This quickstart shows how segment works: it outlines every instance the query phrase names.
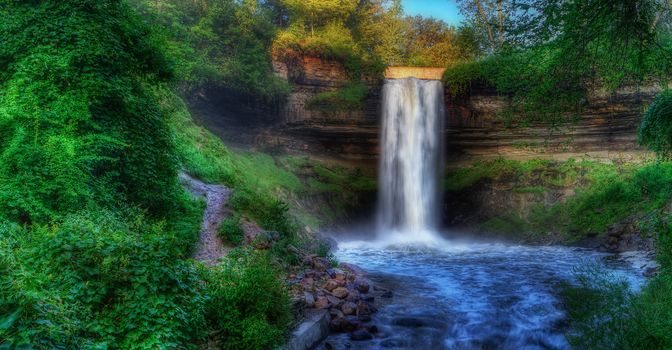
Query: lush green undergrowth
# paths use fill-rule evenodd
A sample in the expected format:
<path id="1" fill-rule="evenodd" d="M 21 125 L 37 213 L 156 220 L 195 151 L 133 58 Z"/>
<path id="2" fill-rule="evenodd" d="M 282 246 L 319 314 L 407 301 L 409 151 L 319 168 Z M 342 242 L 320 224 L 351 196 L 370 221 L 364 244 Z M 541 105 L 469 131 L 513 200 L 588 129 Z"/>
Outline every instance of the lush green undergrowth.
<path id="1" fill-rule="evenodd" d="M 361 110 L 364 106 L 364 102 L 368 94 L 368 86 L 363 83 L 354 83 L 332 92 L 321 93 L 314 96 L 308 103 L 309 108 L 315 109 L 328 112 L 332 112 L 354 110 Z"/>
<path id="2" fill-rule="evenodd" d="M 672 163 L 664 162 L 654 162 L 642 164 L 608 164 L 585 161 L 570 161 L 558 163 L 538 160 L 523 162 L 498 160 L 479 164 L 449 173 L 446 180 L 446 190 L 453 192 L 465 191 L 477 184 L 490 181 L 510 186 L 512 192 L 520 195 L 543 196 L 547 192 L 555 191 L 574 190 L 575 194 L 562 202 L 550 205 L 539 199 L 539 204 L 534 205 L 526 216 L 516 212 L 505 213 L 484 223 L 484 227 L 491 231 L 506 233 L 522 233 L 532 238 L 554 231 L 561 234 L 564 240 L 571 241 L 604 233 L 608 227 L 626 220 L 634 221 L 643 227 L 647 226 L 651 218 L 657 217 L 672 196 Z"/>

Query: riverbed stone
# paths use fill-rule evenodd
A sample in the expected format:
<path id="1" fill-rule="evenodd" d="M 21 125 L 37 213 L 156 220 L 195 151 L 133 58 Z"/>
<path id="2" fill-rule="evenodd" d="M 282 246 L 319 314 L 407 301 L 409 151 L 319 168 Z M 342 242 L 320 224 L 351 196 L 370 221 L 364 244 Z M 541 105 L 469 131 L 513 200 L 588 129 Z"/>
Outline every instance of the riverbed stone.
<path id="1" fill-rule="evenodd" d="M 357 305 L 352 302 L 345 302 L 341 307 L 341 311 L 346 315 L 352 315 L 356 313 L 357 309 Z"/>
<path id="2" fill-rule="evenodd" d="M 327 297 L 323 296 L 320 296 L 316 299 L 315 304 L 315 308 L 320 309 L 327 309 L 330 305 L 330 303 Z"/>
<path id="3" fill-rule="evenodd" d="M 344 301 L 331 295 L 327 295 L 326 297 L 330 304 L 335 307 L 340 307 L 344 302 Z"/>
<path id="4" fill-rule="evenodd" d="M 360 300 L 360 294 L 356 289 L 352 289 L 354 290 L 349 291 L 348 295 L 346 299 L 347 301 L 356 302 L 359 300 Z"/>
<path id="5" fill-rule="evenodd" d="M 335 289 L 339 287 L 339 284 L 334 280 L 329 279 L 324 285 L 323 288 L 328 291 L 331 292 Z"/>
<path id="6" fill-rule="evenodd" d="M 315 306 L 315 299 L 313 294 L 308 292 L 304 292 L 304 299 L 306 306 L 310 308 L 311 307 Z"/>
<path id="7" fill-rule="evenodd" d="M 353 332 L 350 335 L 351 340 L 356 341 L 360 341 L 369 340 L 373 339 L 373 335 L 367 331 L 365 330 L 357 330 Z"/>
<path id="8" fill-rule="evenodd" d="M 357 290 L 362 293 L 368 293 L 370 289 L 370 285 L 369 281 L 363 278 L 357 278 L 354 283 Z"/>
<path id="9" fill-rule="evenodd" d="M 332 294 L 338 298 L 343 299 L 347 297 L 348 295 L 348 291 L 346 288 L 342 287 L 337 287 L 339 288 L 335 288 L 332 292 Z"/>
<path id="10" fill-rule="evenodd" d="M 363 301 L 359 301 L 357 304 L 356 309 L 356 314 L 359 315 L 369 315 L 372 313 L 372 309 L 368 303 Z"/>

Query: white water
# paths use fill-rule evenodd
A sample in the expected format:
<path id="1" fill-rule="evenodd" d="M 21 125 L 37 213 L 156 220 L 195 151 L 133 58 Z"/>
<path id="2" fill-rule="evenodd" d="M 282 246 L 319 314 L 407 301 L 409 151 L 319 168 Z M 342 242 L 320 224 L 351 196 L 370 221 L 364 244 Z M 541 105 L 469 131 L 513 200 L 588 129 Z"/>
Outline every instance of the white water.
<path id="1" fill-rule="evenodd" d="M 437 233 L 440 202 L 438 187 L 442 162 L 444 105 L 442 82 L 408 78 L 386 80 L 382 91 L 382 122 L 380 176 L 378 214 L 378 242 L 389 244 L 402 244 L 417 243 L 435 245 L 441 241 Z"/>

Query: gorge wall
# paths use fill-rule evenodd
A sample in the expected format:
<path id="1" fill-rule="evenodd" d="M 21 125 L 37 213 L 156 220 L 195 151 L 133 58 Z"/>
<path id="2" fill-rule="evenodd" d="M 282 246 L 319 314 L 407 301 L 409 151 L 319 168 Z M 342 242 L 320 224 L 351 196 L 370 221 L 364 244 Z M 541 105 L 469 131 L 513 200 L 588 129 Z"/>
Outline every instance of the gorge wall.
<path id="1" fill-rule="evenodd" d="M 203 124 L 230 141 L 254 145 L 262 149 L 275 149 L 352 163 L 375 166 L 378 155 L 380 96 L 381 81 L 373 79 L 365 81 L 370 89 L 363 108 L 352 111 L 337 111 L 329 112 L 310 108 L 310 99 L 320 93 L 334 91 L 349 84 L 350 80 L 344 66 L 337 62 L 311 57 L 297 56 L 274 61 L 275 73 L 291 82 L 292 90 L 286 101 L 268 105 L 247 97 L 234 96 L 213 88 L 191 97 L 192 112 Z M 449 167 L 481 160 L 497 158 L 517 159 L 544 158 L 559 160 L 570 158 L 588 158 L 607 161 L 631 161 L 639 159 L 646 154 L 636 145 L 636 131 L 643 110 L 659 90 L 655 88 L 625 89 L 613 94 L 597 94 L 588 98 L 585 108 L 577 120 L 564 126 L 553 128 L 547 124 L 540 123 L 526 127 L 509 127 L 500 116 L 507 102 L 488 86 L 474 85 L 469 93 L 455 97 L 446 88 L 446 147 Z"/>

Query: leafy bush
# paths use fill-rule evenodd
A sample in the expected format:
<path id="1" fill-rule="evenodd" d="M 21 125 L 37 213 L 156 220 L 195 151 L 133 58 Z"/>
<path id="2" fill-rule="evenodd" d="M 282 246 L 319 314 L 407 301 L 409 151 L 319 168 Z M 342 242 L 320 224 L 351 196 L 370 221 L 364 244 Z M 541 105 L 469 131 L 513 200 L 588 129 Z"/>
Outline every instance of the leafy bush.
<path id="1" fill-rule="evenodd" d="M 45 1 L 38 4 L 25 2 L 1 2 L 2 10 L 9 12 L 0 25 L 0 107 L 0 209 L 8 219 L 27 223 L 48 221 L 79 210 L 83 207 L 110 206 L 125 201 L 148 210 L 154 215 L 171 210 L 179 192 L 171 133 L 165 123 L 165 115 L 157 106 L 151 89 L 171 77 L 170 67 L 148 28 L 124 2 L 83 0 L 72 2 Z M 25 43 L 43 43 L 30 46 Z"/>
<path id="2" fill-rule="evenodd" d="M 663 158 L 669 159 L 672 155 L 672 90 L 665 90 L 659 94 L 644 115 L 639 130 L 639 142 L 655 152 Z"/>
<path id="3" fill-rule="evenodd" d="M 244 232 L 241 226 L 241 219 L 239 215 L 233 215 L 223 220 L 218 230 L 220 236 L 227 242 L 234 245 L 240 245 L 244 240 Z"/>
<path id="4" fill-rule="evenodd" d="M 206 315 L 209 324 L 219 331 L 218 337 L 220 345 L 223 349 L 270 349 L 282 344 L 285 330 L 291 320 L 289 297 L 285 288 L 280 281 L 279 275 L 270 262 L 267 253 L 255 251 L 250 249 L 239 249 L 231 252 L 224 262 L 210 271 L 206 287 L 206 292 L 208 300 Z"/>
<path id="5" fill-rule="evenodd" d="M 8 324 L 0 332 L 3 346 L 18 346 L 23 343 L 30 343 L 40 348 L 108 348 L 141 349 L 162 347 L 175 348 L 192 348 L 203 338 L 204 320 L 201 312 L 204 301 L 202 297 L 196 272 L 191 264 L 182 259 L 183 236 L 167 229 L 165 224 L 149 224 L 140 216 L 121 221 L 116 214 L 108 212 L 86 213 L 69 215 L 62 224 L 29 228 L 3 228 L 0 234 L 0 268 L 5 270 L 0 279 L 0 315 L 10 315 Z M 192 217 L 191 233 L 197 232 L 198 218 Z"/>

